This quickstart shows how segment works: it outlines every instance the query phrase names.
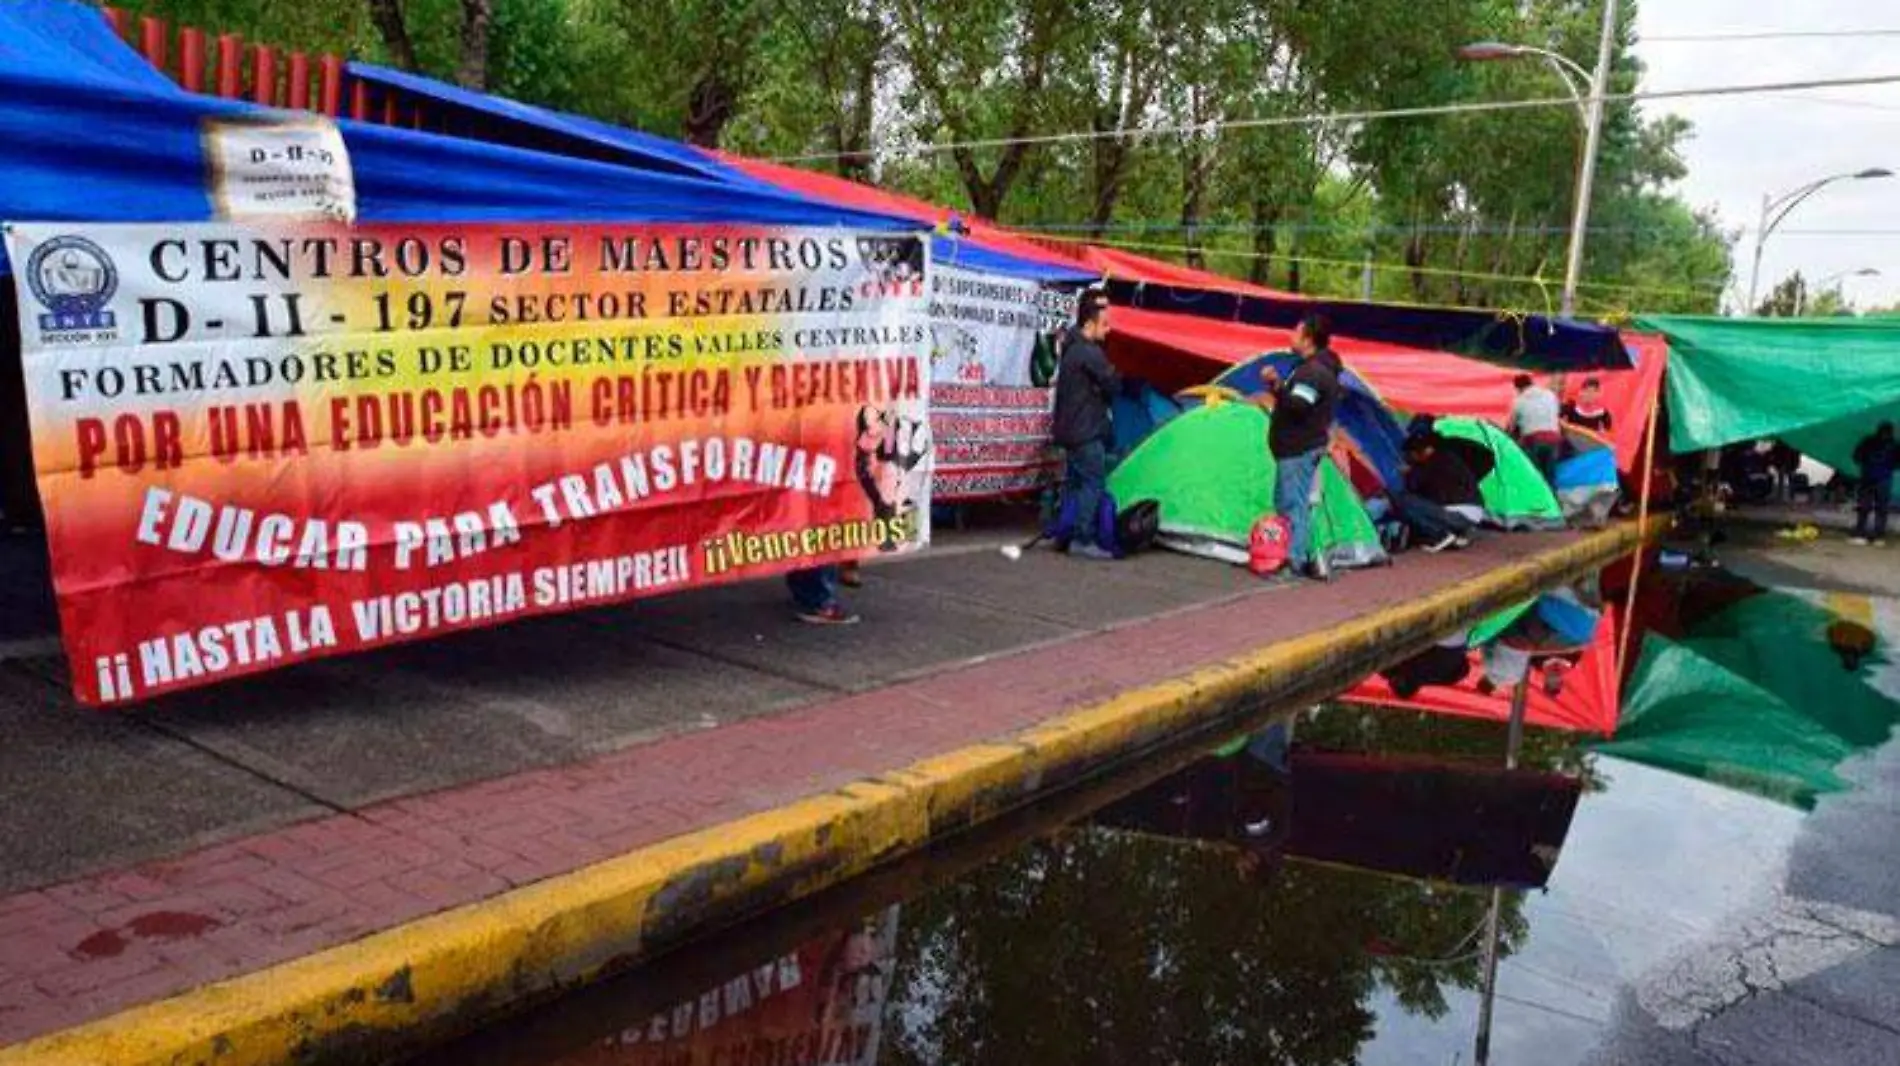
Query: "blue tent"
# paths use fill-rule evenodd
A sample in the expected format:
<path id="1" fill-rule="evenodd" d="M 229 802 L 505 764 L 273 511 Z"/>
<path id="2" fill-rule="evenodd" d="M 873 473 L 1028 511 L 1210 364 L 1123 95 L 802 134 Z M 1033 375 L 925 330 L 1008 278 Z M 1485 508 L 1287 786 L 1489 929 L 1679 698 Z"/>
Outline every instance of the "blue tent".
<path id="1" fill-rule="evenodd" d="M 282 115 L 256 105 L 186 93 L 150 67 L 117 37 L 99 10 L 64 0 L 11 0 L 0 7 L 0 145 L 0 220 L 176 221 L 212 219 L 202 129 L 205 119 Z M 358 217 L 366 221 L 652 221 L 705 222 L 914 231 L 918 226 L 908 219 L 825 204 L 756 183 L 651 167 L 639 169 L 616 163 L 342 120 L 340 126 L 355 171 Z"/>
<path id="2" fill-rule="evenodd" d="M 1348 369 L 1342 379 L 1344 391 L 1337 414 L 1338 425 L 1351 439 L 1359 451 L 1385 484 L 1396 484 L 1402 477 L 1404 430 L 1365 380 Z M 1263 354 L 1233 367 L 1216 378 L 1213 385 L 1232 389 L 1244 395 L 1256 395 L 1264 391 L 1263 372 L 1270 366 L 1283 378 L 1291 374 L 1298 360 L 1287 352 Z"/>
<path id="3" fill-rule="evenodd" d="M 693 146 L 591 119 L 464 89 L 426 77 L 354 61 L 347 67 L 351 77 L 411 107 L 422 106 L 429 124 L 453 136 L 581 159 L 594 160 L 654 173 L 687 176 L 762 193 L 793 197 L 815 207 L 830 203 L 755 178 L 716 155 Z M 1086 283 L 1097 279 L 1089 272 L 1012 255 L 984 245 L 980 240 L 939 233 L 933 236 L 932 261 L 984 273 L 1038 281 Z"/>
<path id="4" fill-rule="evenodd" d="M 1150 434 L 1182 411 L 1182 404 L 1150 386 L 1143 384 L 1136 396 L 1124 392 L 1115 398 L 1112 409 L 1115 454 L 1125 456 Z"/>

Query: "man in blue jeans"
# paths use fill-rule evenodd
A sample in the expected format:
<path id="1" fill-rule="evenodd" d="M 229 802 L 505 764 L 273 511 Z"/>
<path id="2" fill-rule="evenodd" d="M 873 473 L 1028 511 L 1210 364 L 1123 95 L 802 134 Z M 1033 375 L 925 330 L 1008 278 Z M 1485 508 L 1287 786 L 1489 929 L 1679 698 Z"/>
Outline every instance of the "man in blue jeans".
<path id="1" fill-rule="evenodd" d="M 1067 462 L 1063 493 L 1077 519 L 1069 550 L 1071 556 L 1096 561 L 1112 559 L 1114 555 L 1096 543 L 1096 514 L 1105 488 L 1107 443 L 1112 438 L 1111 403 L 1120 390 L 1120 378 L 1101 347 L 1109 332 L 1107 295 L 1099 291 L 1085 291 L 1078 306 L 1076 331 L 1060 358 L 1051 430 L 1054 442 L 1064 450 Z"/>
<path id="2" fill-rule="evenodd" d="M 1882 421 L 1872 435 L 1864 438 L 1857 444 L 1852 457 L 1860 473 L 1857 506 L 1857 519 L 1852 544 L 1884 546 L 1892 498 L 1892 481 L 1900 462 L 1900 442 L 1896 441 L 1894 423 Z"/>
<path id="3" fill-rule="evenodd" d="M 1289 564 L 1294 572 L 1322 582 L 1331 576 L 1324 555 L 1312 549 L 1312 511 L 1314 482 L 1328 450 L 1341 387 L 1342 364 L 1330 348 L 1331 325 L 1326 317 L 1315 313 L 1303 319 L 1295 330 L 1291 347 L 1301 362 L 1283 381 L 1271 369 L 1265 377 L 1266 391 L 1257 401 L 1272 411 L 1267 445 L 1276 465 L 1274 511 L 1289 524 Z"/>

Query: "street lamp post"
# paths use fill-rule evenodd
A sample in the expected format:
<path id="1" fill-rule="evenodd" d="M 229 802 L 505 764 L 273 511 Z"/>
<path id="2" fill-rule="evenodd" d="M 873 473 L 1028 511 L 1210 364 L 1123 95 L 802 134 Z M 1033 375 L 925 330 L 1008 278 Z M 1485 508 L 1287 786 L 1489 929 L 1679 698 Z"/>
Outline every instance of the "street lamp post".
<path id="1" fill-rule="evenodd" d="M 1566 318 L 1573 317 L 1583 260 L 1583 253 L 1603 124 L 1604 106 L 1615 39 L 1617 0 L 1604 0 L 1599 46 L 1594 74 L 1584 71 L 1579 64 L 1551 50 L 1531 46 L 1496 42 L 1479 42 L 1459 48 L 1457 57 L 1471 62 L 1541 57 L 1562 77 L 1576 103 L 1585 126 L 1585 145 L 1578 172 L 1561 301 L 1561 314 Z M 1588 88 L 1587 100 L 1582 90 Z"/>
<path id="2" fill-rule="evenodd" d="M 1830 284 L 1836 284 L 1848 277 L 1871 277 L 1880 275 L 1881 271 L 1875 268 L 1864 267 L 1853 270 L 1840 271 L 1823 278 L 1814 285 L 1814 292 L 1824 292 Z M 1795 317 L 1801 317 L 1804 313 L 1807 301 L 1807 289 L 1804 285 L 1796 294 Z"/>
<path id="3" fill-rule="evenodd" d="M 1829 176 L 1796 188 L 1778 196 L 1764 194 L 1759 224 L 1757 228 L 1747 304 L 1743 313 L 1750 315 L 1755 313 L 1761 264 L 1766 240 L 1787 217 L 1791 211 L 1807 199 L 1828 186 L 1842 181 L 1879 179 L 1892 177 L 1895 172 L 1883 167 L 1873 167 L 1854 172 L 1846 172 Z"/>

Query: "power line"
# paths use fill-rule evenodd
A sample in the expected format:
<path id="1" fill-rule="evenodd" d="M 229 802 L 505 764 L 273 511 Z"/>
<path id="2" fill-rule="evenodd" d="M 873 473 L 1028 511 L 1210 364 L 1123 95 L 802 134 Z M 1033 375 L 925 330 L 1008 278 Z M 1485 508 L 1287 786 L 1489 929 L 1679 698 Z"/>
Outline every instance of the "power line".
<path id="1" fill-rule="evenodd" d="M 1093 222 L 1010 222 L 1011 228 L 1070 234 L 1092 234 L 1098 230 L 1143 233 L 1179 233 L 1183 232 L 1252 234 L 1266 232 L 1363 235 L 1368 236 L 1409 236 L 1415 234 L 1539 237 L 1569 235 L 1571 227 L 1557 224 L 1507 226 L 1498 224 L 1466 226 L 1451 222 L 1414 225 L 1307 222 L 1254 223 L 1208 221 L 1190 224 L 1174 220 L 1126 219 L 1099 225 Z M 1900 237 L 1900 228 L 1793 228 L 1776 229 L 1776 236 L 1849 237 Z M 1586 232 L 1594 236 L 1636 236 L 1675 232 L 1668 226 L 1590 226 Z M 1725 233 L 1751 234 L 1756 226 L 1717 227 Z"/>
<path id="2" fill-rule="evenodd" d="M 876 146 L 852 151 L 803 154 L 772 159 L 780 163 L 816 162 L 894 154 L 919 155 L 959 150 L 1073 143 L 1107 139 L 1131 139 L 1180 134 L 1371 121 L 1371 120 L 1517 111 L 1548 107 L 1575 108 L 1577 101 L 1568 96 L 1338 112 L 1326 112 L 1202 123 L 1175 123 L 1149 127 L 1124 127 L 1108 130 L 1073 131 L 1016 138 L 995 138 Z M 1789 92 L 1900 83 L 1900 73 L 1854 77 L 1601 94 L 1605 102 L 1637 102 Z"/>
<path id="3" fill-rule="evenodd" d="M 1129 250 L 1184 254 L 1189 253 L 1245 259 L 1274 259 L 1321 266 L 1330 266 L 1359 270 L 1369 267 L 1376 271 L 1474 279 L 1534 285 L 1540 288 L 1548 288 L 1557 282 L 1538 275 L 1514 275 L 1492 272 L 1412 265 L 1401 263 L 1262 253 L 1243 250 L 1128 241 L 1108 237 L 1099 243 Z M 1719 293 L 1725 286 L 1709 283 L 1696 288 L 1679 288 L 1579 281 L 1579 288 L 1632 293 L 1652 293 L 1703 298 Z"/>
<path id="4" fill-rule="evenodd" d="M 1706 43 L 1764 41 L 1788 39 L 1826 39 L 1900 36 L 1900 28 L 1875 28 L 1877 29 L 1797 31 L 1776 30 L 1729 33 L 1683 34 L 1648 36 L 1639 37 L 1638 44 L 1649 43 Z"/>

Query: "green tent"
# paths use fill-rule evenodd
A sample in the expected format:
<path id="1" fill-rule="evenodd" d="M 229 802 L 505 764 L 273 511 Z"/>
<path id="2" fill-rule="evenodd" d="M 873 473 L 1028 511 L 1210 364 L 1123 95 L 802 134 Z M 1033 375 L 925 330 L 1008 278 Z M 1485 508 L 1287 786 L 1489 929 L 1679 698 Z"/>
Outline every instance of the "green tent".
<path id="1" fill-rule="evenodd" d="M 1501 429 L 1481 419 L 1462 417 L 1443 417 L 1435 420 L 1436 431 L 1443 437 L 1471 442 L 1485 449 L 1493 459 L 1491 470 L 1480 480 L 1479 489 L 1484 505 L 1493 522 L 1507 529 L 1562 529 L 1565 525 L 1562 506 L 1552 488 L 1523 449 Z"/>
<path id="2" fill-rule="evenodd" d="M 1803 807 L 1811 807 L 1819 795 L 1847 788 L 1836 767 L 1847 756 L 1883 745 L 1900 717 L 1900 705 L 1868 682 L 1874 671 L 1888 663 L 1892 651 L 1869 631 L 1800 595 L 1769 592 L 1742 600 L 1696 626 L 1680 642 L 1649 634 L 1624 696 L 1622 717 L 1613 739 L 1594 745 L 1601 752 L 1688 774 Z M 1842 627 L 1864 629 L 1868 646 L 1849 658 L 1834 644 L 1847 640 Z"/>
<path id="3" fill-rule="evenodd" d="M 1176 550 L 1245 565 L 1252 528 L 1261 517 L 1271 514 L 1276 468 L 1266 448 L 1269 414 L 1248 402 L 1216 402 L 1185 412 L 1159 427 L 1115 467 L 1108 487 L 1122 507 L 1147 498 L 1160 503 L 1161 544 Z M 1328 457 L 1322 462 L 1312 532 L 1315 548 L 1336 568 L 1360 567 L 1388 561 L 1375 526 L 1350 483 Z"/>
<path id="4" fill-rule="evenodd" d="M 1776 436 L 1828 465 L 1853 472 L 1853 446 L 1881 420 L 1900 421 L 1900 318 L 1808 319 L 1739 319 L 1693 316 L 1651 316 L 1638 319 L 1637 327 L 1665 334 L 1671 347 L 1667 389 L 1671 449 L 1680 453 Z"/>

